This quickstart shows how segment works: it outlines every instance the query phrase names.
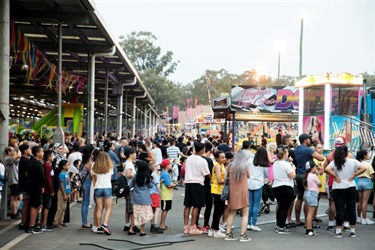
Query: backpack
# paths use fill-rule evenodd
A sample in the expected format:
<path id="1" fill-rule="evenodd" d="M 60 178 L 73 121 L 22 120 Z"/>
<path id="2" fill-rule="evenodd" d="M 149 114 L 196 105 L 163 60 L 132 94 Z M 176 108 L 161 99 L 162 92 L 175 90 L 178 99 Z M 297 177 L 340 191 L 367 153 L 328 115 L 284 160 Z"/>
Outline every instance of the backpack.
<path id="1" fill-rule="evenodd" d="M 121 175 L 118 180 L 118 184 L 114 191 L 114 195 L 115 194 L 117 198 L 125 197 L 130 191 L 130 187 L 128 185 L 127 178 L 123 175 Z"/>

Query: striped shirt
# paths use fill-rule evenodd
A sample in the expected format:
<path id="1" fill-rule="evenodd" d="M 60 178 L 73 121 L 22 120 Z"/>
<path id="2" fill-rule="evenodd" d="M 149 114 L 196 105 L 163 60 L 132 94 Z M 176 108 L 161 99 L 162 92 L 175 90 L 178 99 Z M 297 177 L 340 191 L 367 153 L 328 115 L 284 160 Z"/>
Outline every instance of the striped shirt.
<path id="1" fill-rule="evenodd" d="M 167 148 L 167 154 L 169 159 L 172 160 L 176 158 L 178 158 L 180 151 L 181 150 L 177 147 L 175 146 L 171 146 Z"/>

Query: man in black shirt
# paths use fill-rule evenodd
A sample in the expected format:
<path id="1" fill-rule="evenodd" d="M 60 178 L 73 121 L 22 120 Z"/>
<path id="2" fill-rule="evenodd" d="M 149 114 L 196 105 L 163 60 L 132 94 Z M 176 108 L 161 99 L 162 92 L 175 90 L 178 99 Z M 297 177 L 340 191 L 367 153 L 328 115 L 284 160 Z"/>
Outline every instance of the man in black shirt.
<path id="1" fill-rule="evenodd" d="M 28 229 L 27 228 L 27 220 L 29 213 L 29 206 L 30 198 L 27 192 L 26 186 L 27 182 L 27 174 L 30 156 L 31 156 L 31 150 L 30 146 L 26 143 L 25 143 L 21 145 L 20 144 L 19 149 L 21 153 L 21 157 L 19 163 L 18 169 L 19 175 L 19 190 L 23 197 L 23 204 L 21 222 L 19 229 L 24 230 Z"/>
<path id="2" fill-rule="evenodd" d="M 223 141 L 218 143 L 220 143 L 220 145 L 216 148 L 219 150 L 224 152 L 225 153 L 230 151 L 231 149 L 229 145 L 227 143 L 227 139 L 223 139 Z"/>
<path id="3" fill-rule="evenodd" d="M 42 232 L 41 227 L 37 226 L 36 223 L 37 216 L 41 207 L 42 201 L 42 194 L 44 191 L 44 187 L 46 183 L 43 166 L 41 161 L 43 158 L 44 153 L 42 147 L 38 146 L 34 146 L 32 149 L 33 158 L 32 156 L 29 163 L 28 174 L 28 181 L 26 185 L 27 191 L 30 197 L 30 216 L 29 227 L 27 231 L 29 233 L 37 234 Z"/>
<path id="4" fill-rule="evenodd" d="M 187 146 L 184 142 L 183 144 L 183 139 L 184 139 L 182 136 L 178 138 L 178 143 L 176 145 L 180 150 L 181 153 L 186 146 L 187 148 Z"/>

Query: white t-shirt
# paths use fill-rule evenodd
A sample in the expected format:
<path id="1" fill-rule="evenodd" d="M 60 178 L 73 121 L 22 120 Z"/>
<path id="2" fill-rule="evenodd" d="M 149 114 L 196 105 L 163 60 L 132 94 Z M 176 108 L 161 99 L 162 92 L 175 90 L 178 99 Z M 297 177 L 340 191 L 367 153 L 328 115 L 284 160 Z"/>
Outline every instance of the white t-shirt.
<path id="1" fill-rule="evenodd" d="M 135 167 L 133 163 L 130 161 L 126 161 L 125 164 L 125 166 L 123 174 L 127 179 L 128 183 L 130 183 L 130 181 L 134 178 L 130 178 L 126 177 L 126 173 L 128 169 L 131 169 L 132 176 L 134 176 L 136 173 Z"/>
<path id="2" fill-rule="evenodd" d="M 354 187 L 356 186 L 354 180 L 350 182 L 348 180 L 358 169 L 361 164 L 360 162 L 354 159 L 349 158 L 345 158 L 347 159 L 342 167 L 341 171 L 338 171 L 336 166 L 335 165 L 334 161 L 330 161 L 332 162 L 327 166 L 331 166 L 333 169 L 335 174 L 341 179 L 341 183 L 337 183 L 335 180 L 332 187 L 332 189 L 345 189 L 350 187 Z"/>
<path id="3" fill-rule="evenodd" d="M 200 156 L 196 155 L 192 155 L 188 157 L 188 158 L 185 165 L 185 183 L 197 183 L 202 185 L 203 187 L 204 183 L 205 176 L 210 174 L 207 161 L 203 158 Z"/>
<path id="4" fill-rule="evenodd" d="M 96 182 L 94 186 L 94 189 L 101 188 L 112 188 L 111 179 L 113 172 L 113 167 L 108 173 L 104 174 L 96 174 L 94 171 L 94 163 L 91 169 L 91 174 L 96 176 Z"/>
<path id="5" fill-rule="evenodd" d="M 287 186 L 294 187 L 294 183 L 292 178 L 291 180 L 287 175 L 293 172 L 295 172 L 294 171 L 290 163 L 286 161 L 278 160 L 273 164 L 274 182 L 272 186 L 272 187 Z"/>
<path id="6" fill-rule="evenodd" d="M 154 148 L 150 151 L 154 154 L 155 158 L 156 164 L 161 164 L 162 160 L 163 160 L 162 153 L 160 148 Z"/>
<path id="7" fill-rule="evenodd" d="M 268 167 L 254 166 L 253 161 L 255 159 L 251 158 L 247 162 L 249 166 L 250 177 L 248 180 L 248 189 L 251 190 L 257 190 L 262 187 L 264 186 L 264 179 L 266 175 L 267 177 L 268 171 Z"/>

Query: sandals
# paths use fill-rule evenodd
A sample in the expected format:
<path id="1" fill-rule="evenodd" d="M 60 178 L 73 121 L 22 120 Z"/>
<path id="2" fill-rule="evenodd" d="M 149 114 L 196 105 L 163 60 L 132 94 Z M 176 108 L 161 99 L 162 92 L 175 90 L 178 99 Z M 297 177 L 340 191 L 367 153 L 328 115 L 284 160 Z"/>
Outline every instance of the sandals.
<path id="1" fill-rule="evenodd" d="M 171 229 L 167 226 L 166 226 L 163 228 L 160 227 L 160 229 L 164 231 L 169 230 Z"/>
<path id="2" fill-rule="evenodd" d="M 81 229 L 91 229 L 93 225 L 91 224 L 87 225 L 82 225 Z"/>
<path id="3" fill-rule="evenodd" d="M 318 223 L 322 222 L 322 220 L 318 218 L 314 218 L 316 219 L 313 219 L 313 221 Z"/>
<path id="4" fill-rule="evenodd" d="M 300 223 L 295 223 L 295 226 L 304 226 L 305 224 L 305 223 L 301 221 Z"/>

